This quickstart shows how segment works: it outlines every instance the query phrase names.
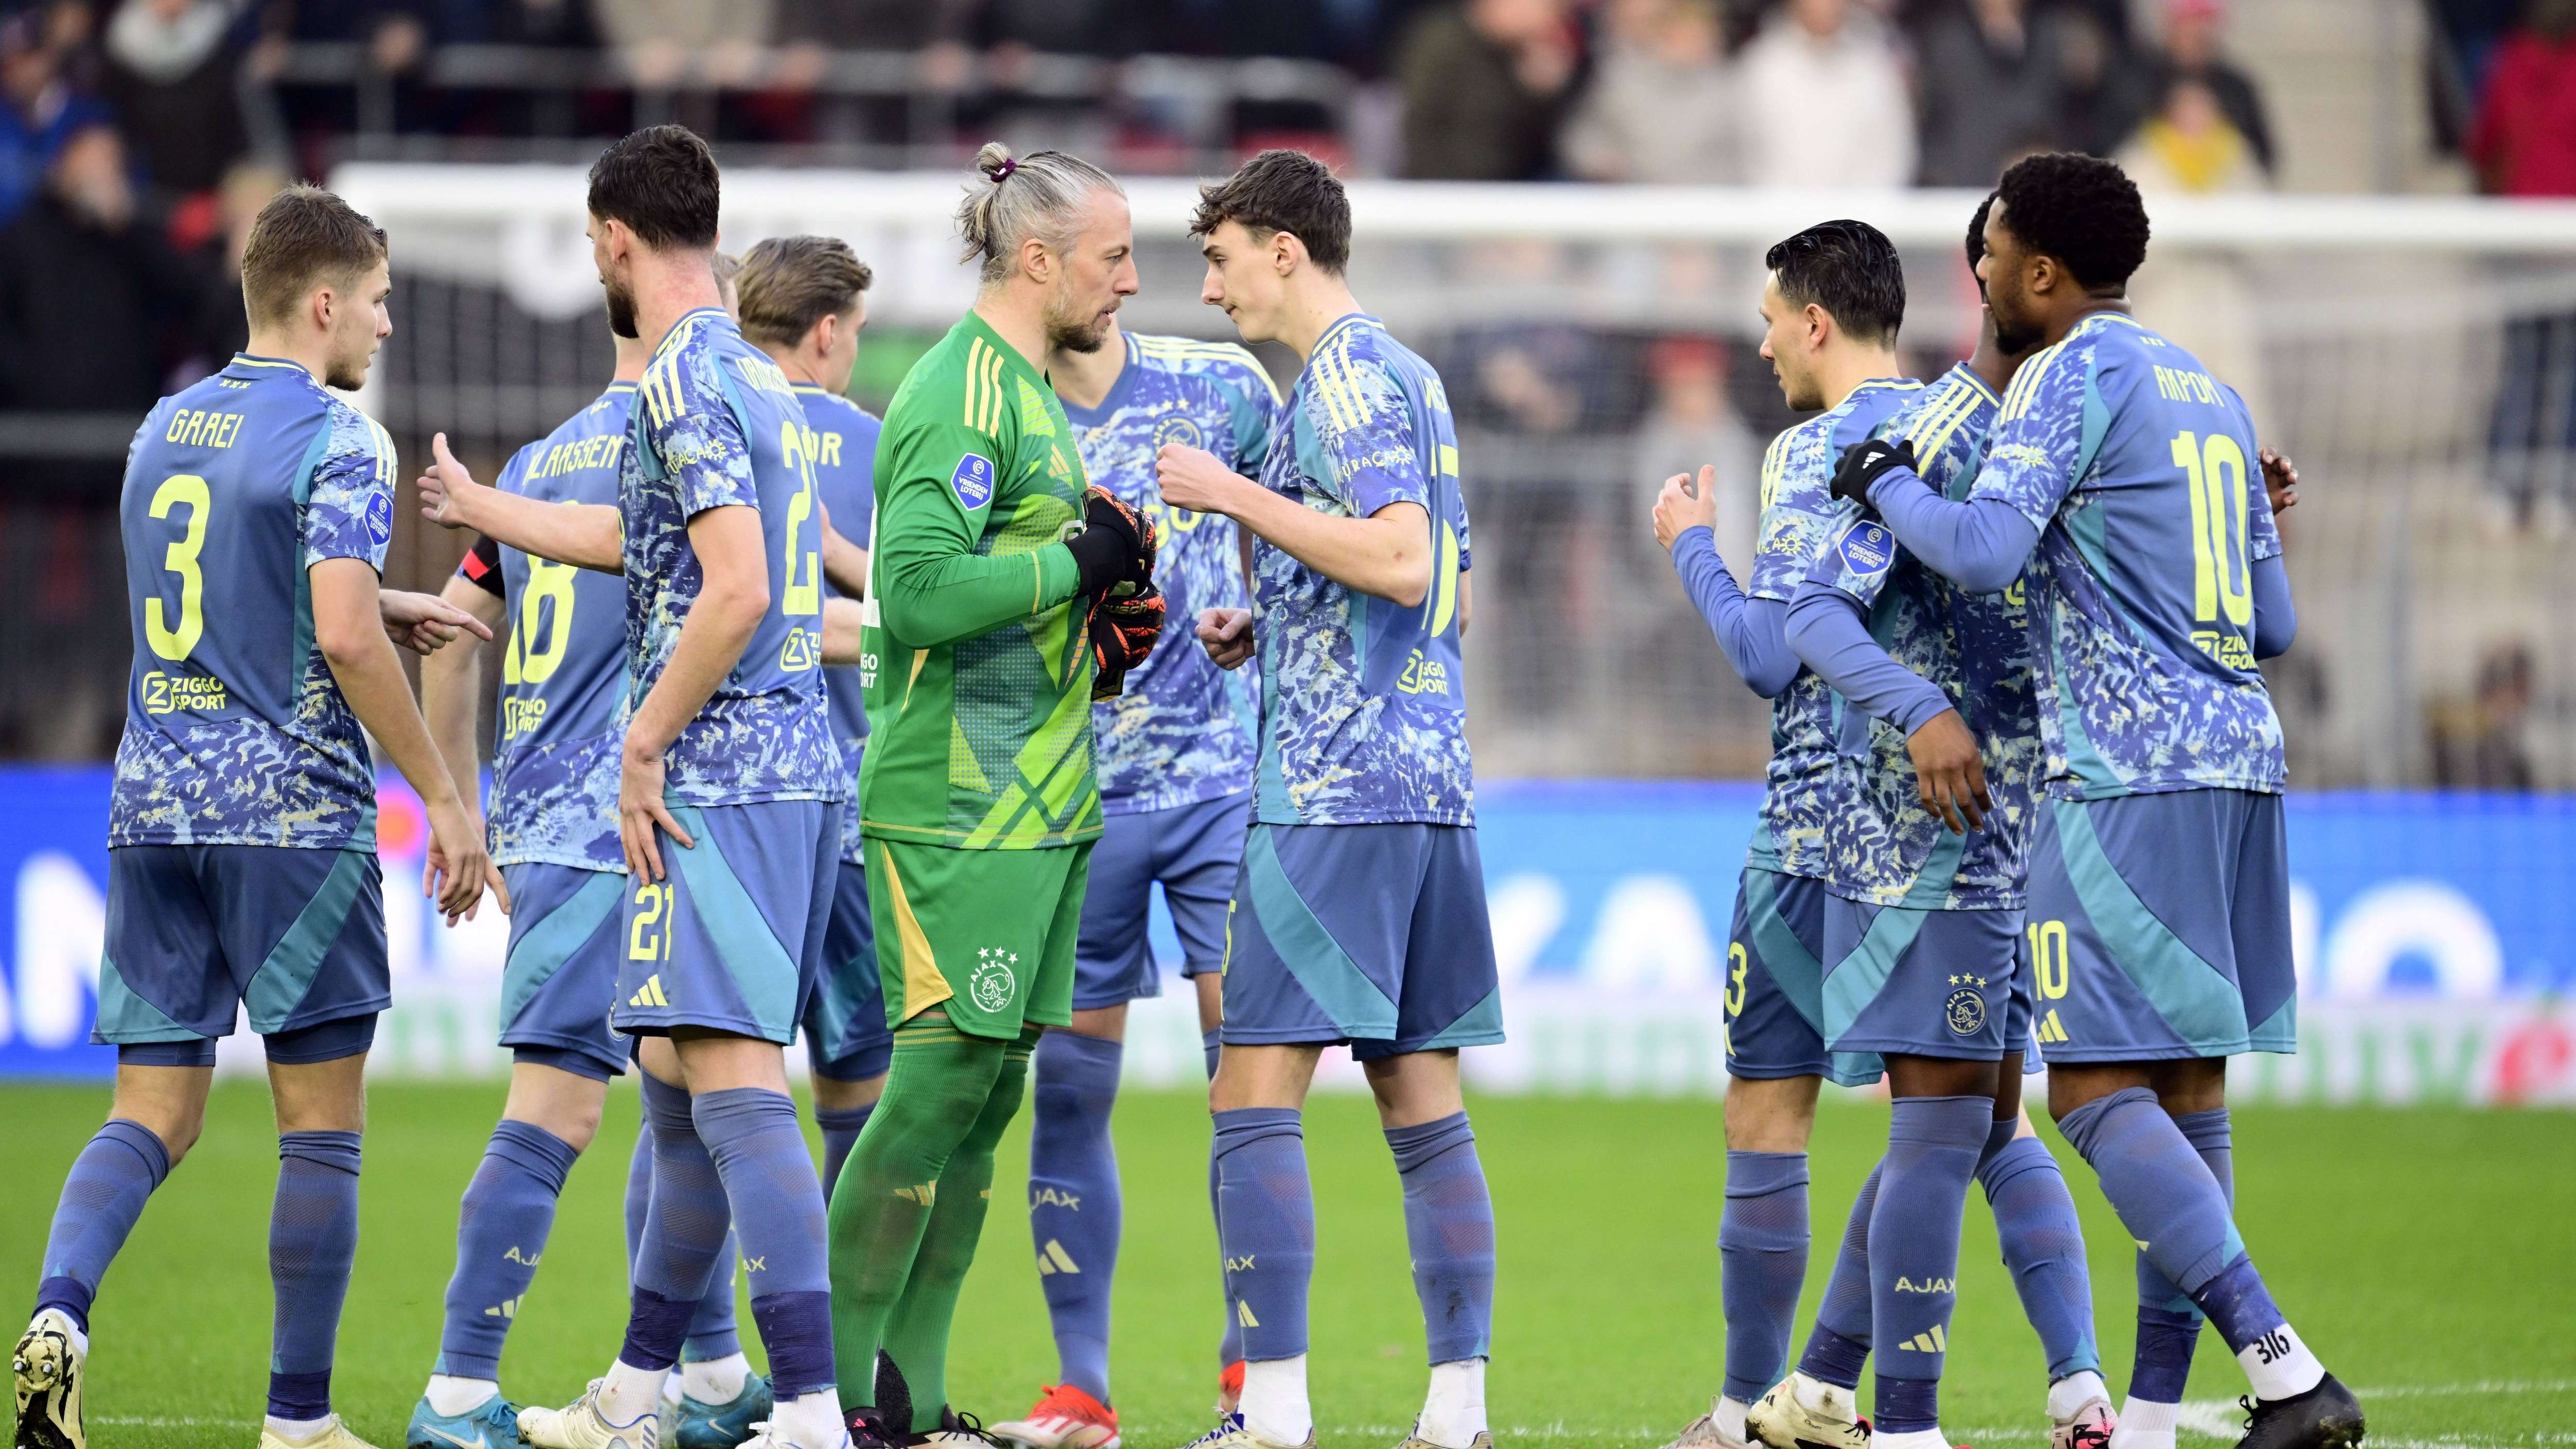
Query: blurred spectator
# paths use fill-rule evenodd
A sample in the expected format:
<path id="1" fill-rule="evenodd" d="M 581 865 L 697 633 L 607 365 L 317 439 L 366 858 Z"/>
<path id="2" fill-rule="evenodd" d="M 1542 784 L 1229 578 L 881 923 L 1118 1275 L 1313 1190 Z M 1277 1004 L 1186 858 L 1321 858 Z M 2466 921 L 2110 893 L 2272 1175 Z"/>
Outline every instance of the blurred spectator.
<path id="1" fill-rule="evenodd" d="M 105 32 L 106 88 L 127 141 L 152 183 L 172 193 L 192 193 L 210 190 L 248 147 L 237 85 L 242 49 L 241 8 L 231 0 L 124 0 Z"/>
<path id="2" fill-rule="evenodd" d="M 2009 160 L 2027 150 L 2052 148 L 2067 139 L 2062 116 L 2066 89 L 2057 26 L 2050 16 L 2034 15 L 2027 0 L 1956 0 L 1926 23 L 1919 36 L 1921 113 L 1922 184 L 1990 189 Z"/>
<path id="3" fill-rule="evenodd" d="M 1538 179 L 1552 171 L 1552 137 L 1578 61 L 1576 46 L 1562 0 L 1460 0 L 1425 14 L 1412 28 L 1401 59 L 1400 78 L 1405 100 L 1403 173 L 1413 178 L 1493 181 Z"/>
<path id="4" fill-rule="evenodd" d="M 2163 62 L 2160 68 L 2158 93 L 2169 96 L 2174 83 L 2193 80 L 2206 88 L 2220 111 L 2249 147 L 2257 164 L 2268 174 L 2278 169 L 2273 142 L 2259 91 L 2251 76 L 2221 55 L 2222 32 L 2226 16 L 2225 0 L 2169 0 L 2166 9 Z"/>
<path id="5" fill-rule="evenodd" d="M 1737 117 L 1741 104 L 1725 61 L 1716 0 L 1612 0 L 1607 9 L 1608 43 L 1562 139 L 1568 168 L 1588 180 L 1729 186 L 1742 180 Z"/>
<path id="6" fill-rule="evenodd" d="M 2265 179 L 2249 140 L 2231 121 L 2211 88 L 2195 76 L 2180 75 L 2168 87 L 2160 109 L 2145 122 L 2115 158 L 2142 190 L 2201 194 L 2263 190 Z"/>
<path id="7" fill-rule="evenodd" d="M 2499 47 L 2479 104 L 2468 148 L 2486 191 L 2513 196 L 2576 196 L 2576 0 L 2530 0 L 2521 24 Z"/>
<path id="8" fill-rule="evenodd" d="M 241 261 L 252 224 L 261 208 L 291 181 L 282 170 L 255 161 L 235 165 L 224 178 L 218 192 L 221 232 L 210 245 L 214 251 L 202 267 L 203 281 L 187 339 L 189 355 L 180 365 L 185 376 L 173 377 L 167 390 L 173 391 L 224 366 L 234 354 L 247 346 L 247 321 L 240 289 Z"/>
<path id="9" fill-rule="evenodd" d="M 1893 39 L 1875 15 L 1844 0 L 1790 0 L 1746 47 L 1740 60 L 1746 181 L 1757 187 L 1898 187 L 1912 178 L 1918 145 L 1903 71 Z"/>
<path id="10" fill-rule="evenodd" d="M 486 38 L 490 43 L 561 48 L 593 48 L 600 42 L 582 0 L 496 0 Z"/>
<path id="11" fill-rule="evenodd" d="M 2480 661 L 2473 693 L 2467 697 L 2453 696 L 2437 701 L 2431 709 L 2430 740 L 2436 786 L 2523 791 L 2533 789 L 2534 773 L 2529 754 L 2527 736 L 2534 695 L 2534 664 L 2529 646 L 2519 640 L 2492 645 Z"/>
<path id="12" fill-rule="evenodd" d="M 1648 516 L 1664 479 L 1676 474 L 1694 475 L 1703 463 L 1716 466 L 1716 547 L 1740 579 L 1750 567 L 1758 508 L 1756 499 L 1761 447 L 1728 400 L 1729 354 L 1716 338 L 1677 335 L 1657 340 L 1648 351 L 1646 367 L 1652 400 L 1649 413 L 1637 431 L 1631 475 L 1634 517 Z"/>
<path id="13" fill-rule="evenodd" d="M 24 10 L 0 22 L 0 223 L 6 223 L 34 196 L 65 143 L 82 127 L 106 120 L 109 113 L 101 101 L 79 91 L 63 71 L 68 48 L 79 38 L 59 16 L 72 13 L 72 7 Z"/>
<path id="14" fill-rule="evenodd" d="M 718 84 L 737 84 L 750 78 L 759 68 L 761 52 L 772 34 L 773 0 L 596 0 L 591 0 L 594 19 L 610 44 L 620 52 L 635 83 L 647 89 L 668 87 L 692 70 Z"/>

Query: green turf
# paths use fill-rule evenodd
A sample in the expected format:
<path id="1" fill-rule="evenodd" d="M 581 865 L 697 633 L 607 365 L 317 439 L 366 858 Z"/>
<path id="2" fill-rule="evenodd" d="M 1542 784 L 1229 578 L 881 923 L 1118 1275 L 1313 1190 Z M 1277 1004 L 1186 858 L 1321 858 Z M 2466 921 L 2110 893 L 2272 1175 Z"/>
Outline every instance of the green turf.
<path id="1" fill-rule="evenodd" d="M 2576 1115 L 2361 1110 L 2239 1111 L 2240 1221 L 2280 1299 L 2321 1355 L 2369 1399 L 2374 1441 L 2391 1449 L 2566 1445 L 2576 1382 Z M 1714 1103 L 1490 1100 L 1474 1108 L 1501 1229 L 1491 1401 L 1498 1439 L 1652 1446 L 1705 1407 L 1722 1354 L 1714 1243 L 1723 1162 Z M 95 1446 L 250 1445 L 262 1398 L 270 1305 L 263 1244 L 276 1157 L 262 1088 L 245 1082 L 218 1089 L 205 1139 L 152 1203 L 97 1304 L 89 1402 Z M 498 1086 L 407 1086 L 374 1090 L 359 1262 L 341 1339 L 337 1405 L 375 1443 L 394 1447 L 433 1356 L 459 1197 L 502 1097 Z M 1117 1399 L 1133 1449 L 1166 1449 L 1204 1428 L 1214 1380 L 1215 1252 L 1206 1206 L 1204 1102 L 1194 1093 L 1134 1093 L 1119 1106 L 1128 1218 L 1115 1338 Z M 1416 1411 L 1425 1374 L 1394 1175 L 1365 1099 L 1331 1097 L 1310 1111 L 1308 1143 L 1320 1213 L 1311 1376 L 1325 1446 L 1391 1445 Z M 631 1087 L 615 1093 L 600 1145 L 573 1174 L 557 1233 L 510 1342 L 506 1386 L 524 1399 L 563 1402 L 606 1365 L 623 1325 L 620 1195 L 637 1106 Z M 1015 1416 L 1055 1371 L 1017 1193 L 1025 1136 L 1006 1144 L 986 1249 L 959 1313 L 955 1400 L 990 1420 Z M 1996 1258 L 1991 1223 L 1972 1199 L 1943 1418 L 1956 1439 L 2036 1444 L 2043 1365 Z M 102 1089 L 1 1087 L 0 1281 L 29 1292 L 62 1173 L 105 1110 Z M 2125 1380 L 2133 1294 L 2130 1246 L 2083 1170 L 2060 1147 L 2087 1221 L 2105 1359 L 2115 1386 Z M 1884 1126 L 1879 1111 L 1828 1106 L 1820 1125 L 1813 1186 L 1819 1244 L 1830 1244 Z M 2205 1341 L 2191 1397 L 2212 1402 L 2243 1391 L 2243 1379 L 2213 1335 Z"/>

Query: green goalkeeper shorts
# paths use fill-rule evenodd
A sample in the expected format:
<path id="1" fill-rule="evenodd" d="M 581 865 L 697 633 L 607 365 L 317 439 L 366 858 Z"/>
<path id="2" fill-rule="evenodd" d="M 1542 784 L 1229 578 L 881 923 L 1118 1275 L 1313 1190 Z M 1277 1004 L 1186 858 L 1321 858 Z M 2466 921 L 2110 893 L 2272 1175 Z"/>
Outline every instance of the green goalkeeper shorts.
<path id="1" fill-rule="evenodd" d="M 1060 1026 L 1070 1023 L 1079 919 L 1087 887 L 1091 843 L 1029 850 L 973 850 L 869 838 L 865 840 L 866 875 L 888 1022 L 897 1027 L 933 1007 L 942 1007 L 957 1030 L 978 1036 L 1015 1040 L 1027 1025 Z"/>

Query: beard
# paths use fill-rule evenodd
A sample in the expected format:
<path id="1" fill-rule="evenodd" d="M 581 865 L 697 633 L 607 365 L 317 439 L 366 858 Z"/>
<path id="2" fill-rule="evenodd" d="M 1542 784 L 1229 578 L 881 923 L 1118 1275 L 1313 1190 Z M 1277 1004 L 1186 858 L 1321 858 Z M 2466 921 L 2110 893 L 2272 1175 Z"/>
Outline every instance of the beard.
<path id="1" fill-rule="evenodd" d="M 1995 326 L 1996 346 L 2006 356 L 2020 356 L 2033 350 L 2042 339 L 2041 329 L 2029 326 L 2008 326 L 1998 317 Z"/>
<path id="2" fill-rule="evenodd" d="M 624 288 L 613 281 L 603 279 L 607 320 L 614 335 L 632 340 L 639 336 L 635 299 L 631 288 Z"/>
<path id="3" fill-rule="evenodd" d="M 354 360 L 334 358 L 326 363 L 324 381 L 329 388 L 353 393 L 363 387 L 372 356 L 362 356 Z"/>
<path id="4" fill-rule="evenodd" d="M 1051 301 L 1043 320 L 1049 346 L 1081 354 L 1095 353 L 1104 345 L 1110 325 L 1109 316 L 1093 311 L 1078 311 L 1062 307 Z M 1115 311 L 1114 298 L 1111 312 Z"/>

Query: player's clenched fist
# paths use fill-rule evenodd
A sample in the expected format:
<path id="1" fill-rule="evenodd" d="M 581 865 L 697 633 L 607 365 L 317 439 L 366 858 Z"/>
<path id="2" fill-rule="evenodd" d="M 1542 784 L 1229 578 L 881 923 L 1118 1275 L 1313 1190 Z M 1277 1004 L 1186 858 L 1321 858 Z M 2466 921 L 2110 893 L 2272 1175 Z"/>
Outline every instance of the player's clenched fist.
<path id="1" fill-rule="evenodd" d="M 1172 508 L 1201 513 L 1229 513 L 1225 502 L 1241 489 L 1259 487 L 1231 470 L 1208 450 L 1167 443 L 1156 454 L 1156 478 L 1164 502 Z"/>
<path id="2" fill-rule="evenodd" d="M 1669 551 L 1680 534 L 1694 527 L 1714 528 L 1716 471 L 1713 465 L 1703 465 L 1699 471 L 1695 487 L 1688 475 L 1677 474 L 1666 480 L 1659 493 L 1653 511 L 1653 528 L 1658 545 Z"/>
<path id="3" fill-rule="evenodd" d="M 1212 608 L 1201 611 L 1196 626 L 1196 635 L 1212 661 L 1222 669 L 1233 670 L 1254 656 L 1256 644 L 1251 610 L 1236 608 Z"/>

